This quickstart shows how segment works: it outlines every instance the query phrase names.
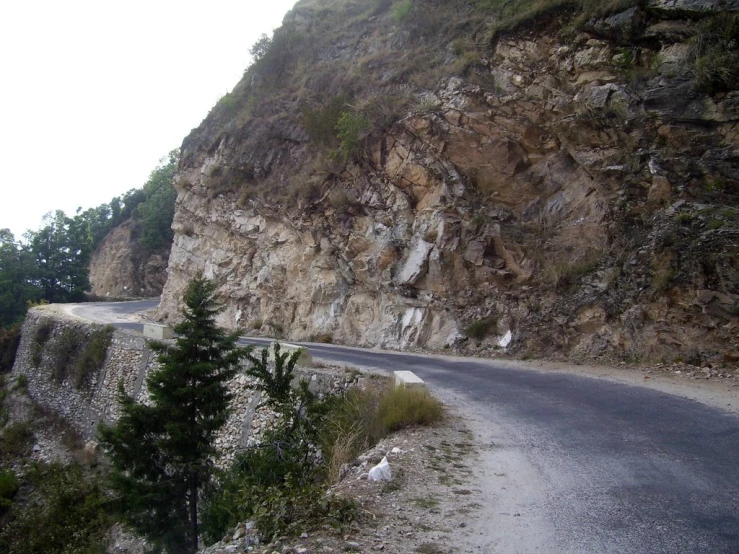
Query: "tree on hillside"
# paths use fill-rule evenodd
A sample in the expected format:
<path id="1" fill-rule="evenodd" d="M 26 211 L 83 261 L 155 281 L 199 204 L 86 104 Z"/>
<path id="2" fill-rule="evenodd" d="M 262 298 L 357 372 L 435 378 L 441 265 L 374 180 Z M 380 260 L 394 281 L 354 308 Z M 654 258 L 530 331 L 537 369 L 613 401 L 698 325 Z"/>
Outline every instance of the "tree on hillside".
<path id="1" fill-rule="evenodd" d="M 173 181 L 179 159 L 179 150 L 172 150 L 167 157 L 160 160 L 160 165 L 152 171 L 148 180 L 143 189 L 145 200 L 138 205 L 134 216 L 139 218 L 141 225 L 141 232 L 138 243 L 146 250 L 150 251 L 171 245 L 173 238 L 172 224 L 176 197 Z"/>
<path id="2" fill-rule="evenodd" d="M 50 302 L 75 302 L 83 300 L 85 292 L 90 289 L 87 269 L 90 253 L 90 249 L 85 230 L 80 222 L 66 216 L 63 211 L 59 210 L 54 215 L 48 214 L 44 217 L 45 226 L 36 232 L 29 232 L 29 249 L 34 261 L 33 283 L 42 290 L 42 297 Z"/>
<path id="3" fill-rule="evenodd" d="M 17 243 L 13 234 L 7 229 L 0 229 L 0 328 L 9 326 L 21 320 L 26 313 L 28 301 L 38 301 L 40 297 L 40 292 L 30 281 L 33 270 L 33 262 L 29 253 L 21 244 Z"/>
<path id="4" fill-rule="evenodd" d="M 79 207 L 73 221 L 79 227 L 90 252 L 98 248 L 110 231 L 131 217 L 137 224 L 138 244 L 147 251 L 168 247 L 172 243 L 173 233 L 171 229 L 176 193 L 173 184 L 173 180 L 179 160 L 179 149 L 174 149 L 160 160 L 159 164 L 151 173 L 148 180 L 141 188 L 129 190 L 120 197 L 114 197 L 109 203 L 85 210 Z"/>
<path id="5" fill-rule="evenodd" d="M 198 494 L 213 474 L 214 438 L 228 417 L 231 396 L 225 383 L 234 376 L 242 360 L 251 350 L 236 347 L 237 334 L 228 335 L 215 324 L 215 317 L 223 308 L 214 298 L 215 285 L 200 275 L 190 281 L 185 293 L 184 321 L 174 328 L 178 336 L 174 344 L 150 343 L 157 353 L 161 367 L 146 379 L 151 403 L 138 404 L 121 390 L 118 395 L 123 414 L 114 426 L 100 426 L 99 436 L 113 463 L 112 486 L 118 495 L 121 518 L 136 531 L 149 539 L 156 549 L 174 553 L 196 552 L 198 543 Z"/>

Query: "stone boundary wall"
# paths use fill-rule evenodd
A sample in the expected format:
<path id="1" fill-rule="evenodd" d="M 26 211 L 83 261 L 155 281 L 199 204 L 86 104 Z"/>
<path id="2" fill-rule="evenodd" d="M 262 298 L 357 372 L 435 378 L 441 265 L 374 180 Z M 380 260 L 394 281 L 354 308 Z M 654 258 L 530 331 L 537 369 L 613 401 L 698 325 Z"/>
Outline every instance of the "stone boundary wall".
<path id="1" fill-rule="evenodd" d="M 156 356 L 148 346 L 148 340 L 134 331 L 115 329 L 103 367 L 91 376 L 88 386 L 78 389 L 69 378 L 59 383 L 53 376 L 53 352 L 64 330 L 73 327 L 89 332 L 95 329 L 98 325 L 64 317 L 41 309 L 31 309 L 24 323 L 13 373 L 26 375 L 28 382 L 28 394 L 33 400 L 58 414 L 81 433 L 86 440 L 95 440 L 98 422 L 113 423 L 120 415 L 117 399 L 118 385 L 122 381 L 125 392 L 140 402 L 147 402 L 146 377 L 158 367 Z M 263 405 L 261 392 L 256 389 L 256 380 L 244 372 L 236 375 L 228 385 L 233 395 L 232 413 L 216 440 L 216 445 L 223 455 L 221 463 L 229 461 L 238 450 L 258 440 L 263 431 L 273 426 L 277 416 Z M 320 395 L 345 389 L 350 382 L 344 372 L 327 372 L 297 368 L 298 377 L 309 379 L 311 390 Z M 41 360 L 37 367 L 34 363 L 33 356 L 36 331 L 44 321 L 51 322 L 52 330 L 41 352 Z"/>

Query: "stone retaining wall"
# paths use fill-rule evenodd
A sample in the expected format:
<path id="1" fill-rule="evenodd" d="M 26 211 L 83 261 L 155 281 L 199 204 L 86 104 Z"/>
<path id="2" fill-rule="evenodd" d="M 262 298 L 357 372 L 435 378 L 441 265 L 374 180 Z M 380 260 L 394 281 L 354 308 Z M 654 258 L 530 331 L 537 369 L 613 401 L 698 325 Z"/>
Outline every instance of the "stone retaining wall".
<path id="1" fill-rule="evenodd" d="M 92 375 L 87 385 L 78 389 L 70 378 L 59 382 L 53 377 L 53 363 L 54 349 L 65 329 L 75 327 L 90 334 L 96 325 L 66 318 L 38 309 L 31 309 L 26 318 L 13 372 L 27 376 L 29 397 L 59 414 L 69 423 L 81 432 L 85 439 L 95 439 L 98 422 L 113 423 L 120 414 L 117 399 L 119 383 L 123 383 L 124 391 L 138 401 L 147 402 L 146 377 L 159 366 L 156 357 L 148 346 L 148 341 L 140 334 L 126 330 L 115 330 L 102 369 Z M 261 392 L 256 389 L 256 380 L 242 371 L 228 384 L 233 396 L 232 413 L 215 442 L 223 455 L 222 462 L 228 462 L 237 450 L 258 440 L 262 432 L 275 424 L 276 416 L 263 404 Z M 309 380 L 313 391 L 320 395 L 341 390 L 347 386 L 348 380 L 343 372 L 326 372 L 297 368 L 298 376 Z M 41 351 L 41 362 L 35 366 L 33 356 L 36 331 L 45 322 L 51 323 L 52 330 Z"/>

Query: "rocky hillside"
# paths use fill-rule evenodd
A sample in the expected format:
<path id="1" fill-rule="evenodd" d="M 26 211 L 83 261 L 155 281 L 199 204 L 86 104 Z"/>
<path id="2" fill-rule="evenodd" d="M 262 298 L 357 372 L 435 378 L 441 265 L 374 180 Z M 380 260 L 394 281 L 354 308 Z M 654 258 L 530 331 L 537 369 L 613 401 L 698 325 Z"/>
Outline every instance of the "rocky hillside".
<path id="1" fill-rule="evenodd" d="M 128 220 L 110 231 L 96 251 L 92 255 L 89 268 L 89 278 L 91 286 L 91 293 L 94 297 L 115 298 L 152 297 L 160 295 L 166 279 L 167 260 L 169 253 L 167 249 L 160 248 L 152 251 L 143 249 L 137 241 L 137 223 L 133 220 Z"/>
<path id="2" fill-rule="evenodd" d="M 739 72 L 739 1 L 679 0 L 595 2 L 459 0 L 303 0 L 286 16 L 283 27 L 252 49 L 257 61 L 184 142 L 176 181 L 175 237 L 159 315 L 166 320 L 176 314 L 187 279 L 198 270 L 215 279 L 228 306 L 220 324 L 246 331 L 283 334 L 293 339 L 329 338 L 342 343 L 400 348 L 499 350 L 522 356 L 598 357 L 735 363 L 739 358 Z"/>

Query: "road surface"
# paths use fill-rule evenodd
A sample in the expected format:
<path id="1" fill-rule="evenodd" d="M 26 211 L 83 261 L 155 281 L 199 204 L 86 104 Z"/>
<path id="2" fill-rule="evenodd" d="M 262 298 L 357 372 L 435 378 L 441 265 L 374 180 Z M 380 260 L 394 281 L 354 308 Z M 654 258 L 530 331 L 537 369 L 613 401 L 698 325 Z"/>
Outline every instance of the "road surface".
<path id="1" fill-rule="evenodd" d="M 307 343 L 313 358 L 388 371 L 412 370 L 469 418 L 482 450 L 480 485 L 491 499 L 487 510 L 489 528 L 471 532 L 461 547 L 466 552 L 558 552 L 739 553 L 739 415 L 664 392 L 590 377 L 513 368 L 487 360 L 408 354 Z M 126 314 L 157 305 L 151 301 L 97 305 L 80 305 L 73 312 L 80 317 L 130 326 Z M 267 344 L 265 339 L 242 339 L 242 343 Z"/>

